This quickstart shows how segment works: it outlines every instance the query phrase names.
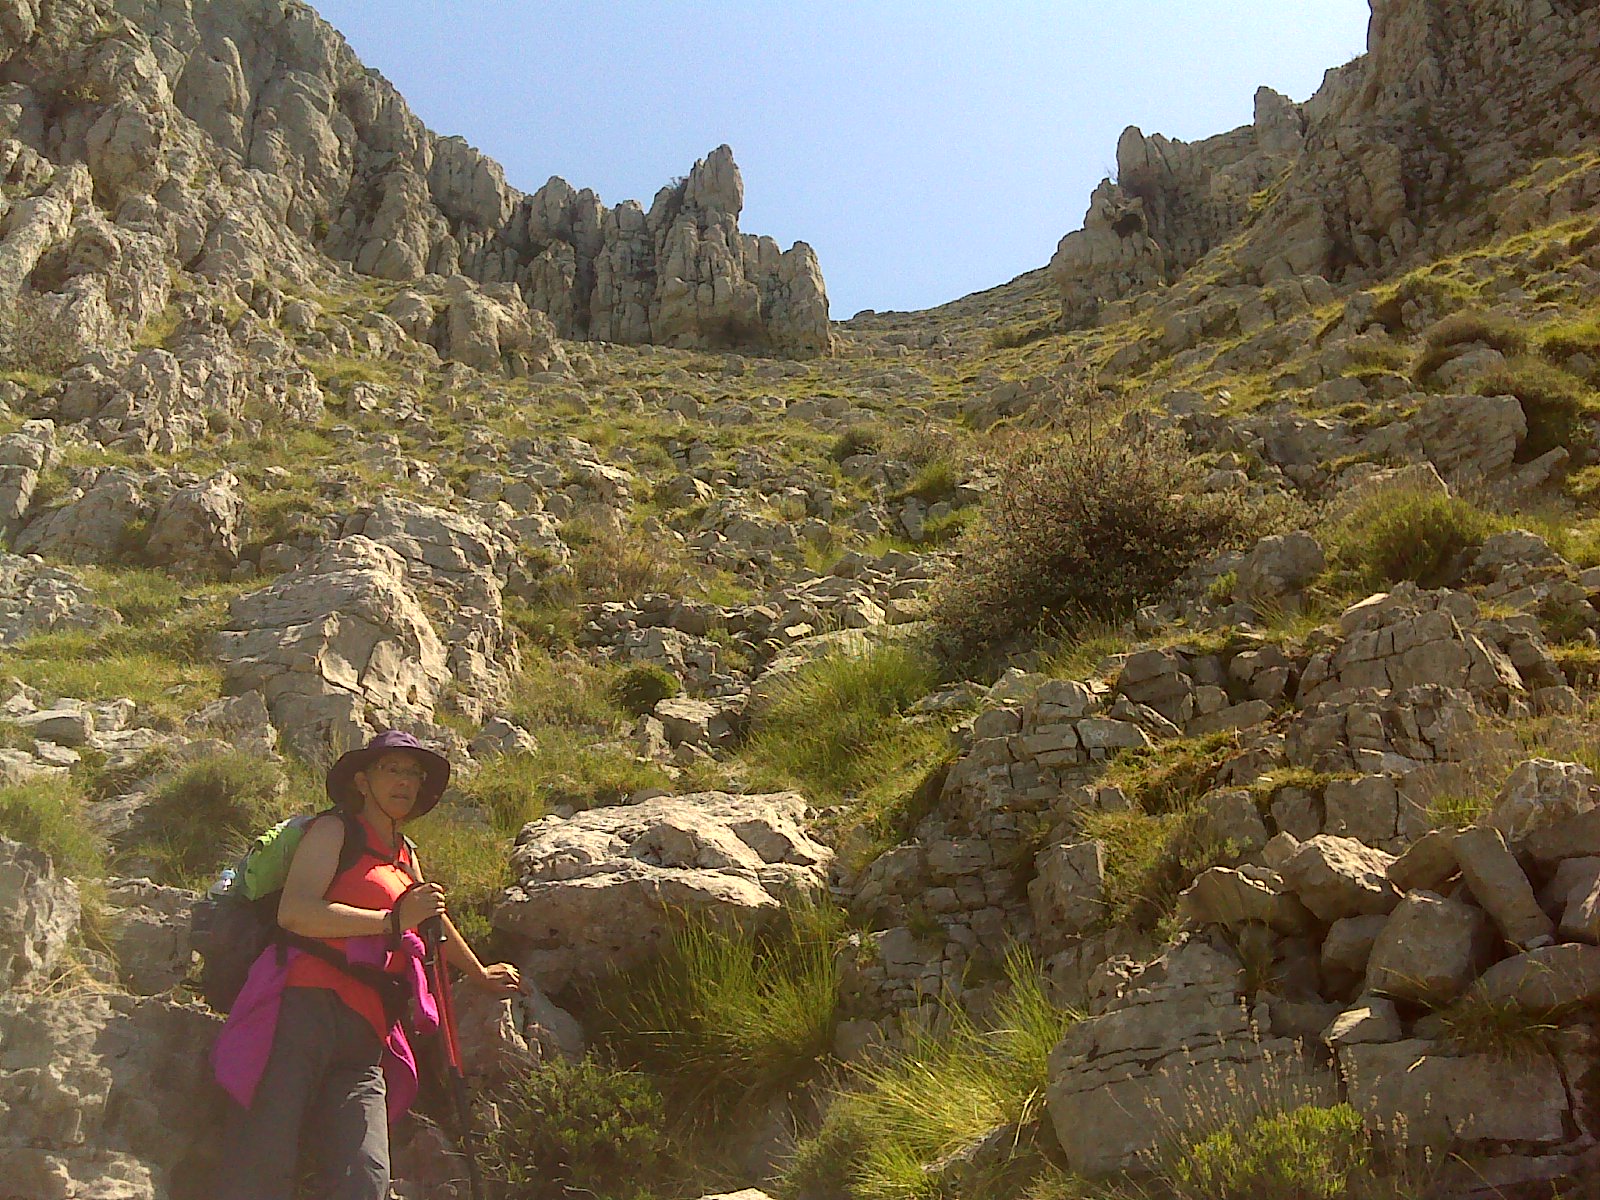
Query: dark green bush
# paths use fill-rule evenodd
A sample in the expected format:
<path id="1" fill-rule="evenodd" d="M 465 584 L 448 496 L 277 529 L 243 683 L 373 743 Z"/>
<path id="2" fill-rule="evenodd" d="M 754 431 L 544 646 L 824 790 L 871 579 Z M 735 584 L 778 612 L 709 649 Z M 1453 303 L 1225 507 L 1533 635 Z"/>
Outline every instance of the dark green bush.
<path id="1" fill-rule="evenodd" d="M 1465 500 L 1442 493 L 1387 490 L 1371 497 L 1338 523 L 1328 537 L 1330 556 L 1336 568 L 1355 576 L 1360 584 L 1376 589 L 1408 580 L 1430 588 L 1452 583 L 1460 574 L 1467 552 L 1501 526 L 1494 518 Z"/>
<path id="2" fill-rule="evenodd" d="M 971 658 L 1016 635 L 1047 625 L 1067 626 L 1089 620 L 1116 621 L 1164 591 L 1193 563 L 1230 545 L 1241 545 L 1284 527 L 1288 509 L 1237 492 L 1204 492 L 1201 471 L 1177 434 L 1118 428 L 1101 432 L 1073 432 L 1028 444 L 1004 467 L 1000 484 L 934 588 L 931 616 L 956 658 Z"/>
<path id="3" fill-rule="evenodd" d="M 677 678 L 661 667 L 650 664 L 639 664 L 626 669 L 612 685 L 611 696 L 618 706 L 635 717 L 651 713 L 658 701 L 678 695 L 681 689 Z"/>
<path id="4" fill-rule="evenodd" d="M 646 1077 L 587 1058 L 573 1064 L 554 1058 L 510 1083 L 498 1098 L 503 1120 L 486 1138 L 480 1160 L 486 1179 L 505 1186 L 504 1194 L 520 1200 L 570 1200 L 578 1195 L 593 1200 L 644 1200 L 669 1162 L 666 1138 L 667 1114 L 662 1097 Z"/>

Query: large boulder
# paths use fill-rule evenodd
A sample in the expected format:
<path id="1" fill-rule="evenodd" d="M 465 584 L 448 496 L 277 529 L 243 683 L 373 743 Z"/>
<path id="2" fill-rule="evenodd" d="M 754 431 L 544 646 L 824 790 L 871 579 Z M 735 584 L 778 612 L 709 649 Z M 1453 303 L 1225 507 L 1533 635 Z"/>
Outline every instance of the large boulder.
<path id="1" fill-rule="evenodd" d="M 1415 1039 L 1388 1043 L 1349 1043 L 1339 1046 L 1338 1059 L 1350 1102 L 1373 1132 L 1402 1140 L 1413 1148 L 1469 1150 L 1507 1141 L 1548 1145 L 1564 1142 L 1571 1108 L 1556 1059 L 1543 1051 L 1517 1056 L 1460 1053 L 1443 1044 Z"/>
<path id="2" fill-rule="evenodd" d="M 1344 917 L 1389 913 L 1398 905 L 1400 896 L 1386 876 L 1393 857 L 1353 839 L 1318 834 L 1303 844 L 1279 870 L 1285 885 L 1320 921 L 1331 922 Z"/>
<path id="3" fill-rule="evenodd" d="M 409 584 L 405 561 L 397 552 L 361 536 L 333 542 L 299 568 L 232 602 L 226 627 L 215 638 L 228 692 L 258 691 L 264 697 L 274 723 L 290 743 L 316 754 L 330 745 L 360 745 L 379 728 L 427 722 L 449 679 L 447 651 Z"/>
<path id="4" fill-rule="evenodd" d="M 236 476 L 226 470 L 202 482 L 178 489 L 162 504 L 156 514 L 144 552 L 151 562 L 189 572 L 224 573 L 238 564 L 245 507 Z"/>
<path id="5" fill-rule="evenodd" d="M 1410 892 L 1388 919 L 1372 945 L 1366 965 L 1366 991 L 1400 1000 L 1440 1006 L 1464 993 L 1493 953 L 1494 941 L 1486 915 L 1474 906 L 1424 891 Z"/>
<path id="6" fill-rule="evenodd" d="M 473 719 L 481 719 L 487 705 L 501 698 L 506 680 L 521 663 L 514 632 L 505 614 L 503 590 L 522 569 L 522 558 L 510 537 L 477 517 L 390 496 L 346 528 L 398 553 L 404 560 L 408 583 L 438 600 L 440 638 L 447 648 L 447 666 L 457 685 L 454 694 L 457 707 Z"/>
<path id="7" fill-rule="evenodd" d="M 833 853 L 803 833 L 804 800 L 795 793 L 742 796 L 700 793 L 540 819 L 523 828 L 512 857 L 513 883 L 494 913 L 494 925 L 522 940 L 524 967 L 546 990 L 559 991 L 570 983 L 638 965 L 654 956 L 688 917 L 724 928 L 758 928 L 772 919 L 787 901 L 821 893 Z"/>

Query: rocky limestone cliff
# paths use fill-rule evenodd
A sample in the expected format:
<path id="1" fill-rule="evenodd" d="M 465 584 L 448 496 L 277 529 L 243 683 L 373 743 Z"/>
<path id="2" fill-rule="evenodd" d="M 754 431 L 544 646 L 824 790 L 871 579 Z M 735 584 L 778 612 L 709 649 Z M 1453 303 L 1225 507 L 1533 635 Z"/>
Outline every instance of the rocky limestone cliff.
<path id="1" fill-rule="evenodd" d="M 1103 304 L 1172 284 L 1199 263 L 1212 283 L 1259 283 L 1314 274 L 1337 283 L 1359 283 L 1582 208 L 1600 189 L 1600 168 L 1591 167 L 1570 179 L 1567 166 L 1544 179 L 1540 160 L 1573 154 L 1592 138 L 1600 105 L 1600 7 L 1588 0 L 1374 0 L 1366 55 L 1328 73 L 1317 95 L 1298 106 L 1265 89 L 1257 94 L 1254 124 L 1191 145 L 1129 128 L 1118 143 L 1116 181 L 1106 180 L 1095 190 L 1083 228 L 1064 237 L 1050 265 L 1068 325 L 1094 324 Z"/>
<path id="2" fill-rule="evenodd" d="M 632 201 L 608 210 L 594 194 L 553 178 L 531 197 L 507 185 L 500 166 L 458 138 L 437 136 L 424 127 L 389 83 L 361 64 L 342 37 L 300 3 L 118 0 L 6 0 L 0 12 L 0 167 L 6 187 L 0 251 L 0 302 L 28 290 L 45 295 L 80 344 L 121 340 L 166 304 L 170 263 L 204 278 L 231 283 L 279 275 L 303 284 L 328 270 L 325 255 L 363 274 L 400 282 L 458 275 L 487 288 L 510 284 L 515 300 L 549 316 L 559 335 L 632 343 L 815 354 L 829 349 L 826 293 L 814 253 L 802 242 L 789 249 L 737 229 L 744 191 L 729 148 L 720 147 L 657 195 L 648 212 Z"/>

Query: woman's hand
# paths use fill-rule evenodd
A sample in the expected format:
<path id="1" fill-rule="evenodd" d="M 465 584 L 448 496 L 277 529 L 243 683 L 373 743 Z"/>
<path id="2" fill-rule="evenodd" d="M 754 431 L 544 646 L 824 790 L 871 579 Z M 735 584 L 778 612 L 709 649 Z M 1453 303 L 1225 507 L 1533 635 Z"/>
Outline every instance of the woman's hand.
<path id="1" fill-rule="evenodd" d="M 508 998 L 524 992 L 519 969 L 513 964 L 502 962 L 484 966 L 480 972 L 470 977 L 475 985 L 497 999 Z"/>
<path id="2" fill-rule="evenodd" d="M 406 892 L 395 905 L 401 927 L 405 929 L 415 929 L 424 922 L 445 914 L 445 893 L 443 887 L 436 883 L 429 882 L 417 885 Z"/>

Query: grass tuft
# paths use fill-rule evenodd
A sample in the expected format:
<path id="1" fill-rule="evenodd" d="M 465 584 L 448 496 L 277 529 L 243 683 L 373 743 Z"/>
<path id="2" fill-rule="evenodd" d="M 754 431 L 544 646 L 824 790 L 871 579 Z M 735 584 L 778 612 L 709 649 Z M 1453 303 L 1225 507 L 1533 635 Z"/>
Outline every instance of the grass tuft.
<path id="1" fill-rule="evenodd" d="M 691 920 L 674 937 L 662 959 L 637 973 L 607 982 L 597 1000 L 610 1045 L 623 1061 L 663 1080 L 685 1107 L 705 1105 L 726 1116 L 736 1105 L 792 1087 L 814 1073 L 831 1046 L 838 1005 L 839 975 L 834 948 L 843 927 L 843 913 L 827 905 L 790 909 L 773 928 L 761 934 L 720 929 L 704 921 Z"/>
<path id="2" fill-rule="evenodd" d="M 1078 1014 L 1052 1005 L 1032 963 L 1025 955 L 1013 955 L 1006 966 L 1011 988 L 996 1009 L 991 1028 L 980 1028 L 963 1011 L 947 1011 L 942 1030 L 912 1029 L 904 1047 L 888 1059 L 856 1070 L 856 1088 L 837 1095 L 816 1134 L 801 1143 L 783 1178 L 786 1191 L 814 1194 L 844 1194 L 859 1200 L 900 1200 L 931 1196 L 933 1185 L 923 1166 L 970 1145 L 1000 1125 L 1025 1123 L 1040 1114 L 1047 1077 L 1047 1057 Z"/>

